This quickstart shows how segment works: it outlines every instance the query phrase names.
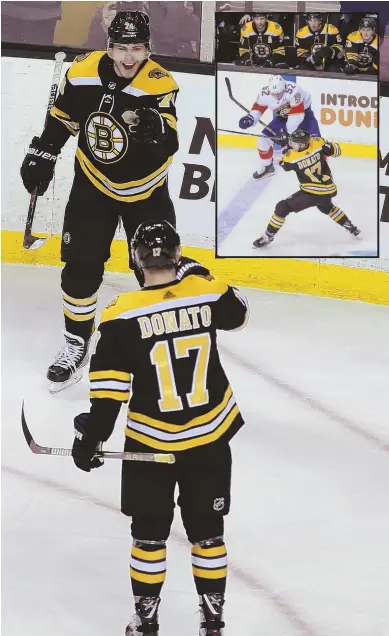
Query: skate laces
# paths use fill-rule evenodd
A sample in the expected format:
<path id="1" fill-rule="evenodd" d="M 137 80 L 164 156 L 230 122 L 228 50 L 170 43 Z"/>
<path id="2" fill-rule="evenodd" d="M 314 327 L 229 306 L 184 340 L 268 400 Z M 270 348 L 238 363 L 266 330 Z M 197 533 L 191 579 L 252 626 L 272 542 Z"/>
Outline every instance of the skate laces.
<path id="1" fill-rule="evenodd" d="M 53 366 L 58 366 L 63 368 L 67 368 L 71 367 L 75 371 L 77 367 L 77 363 L 81 360 L 83 355 L 84 345 L 79 342 L 77 342 L 75 338 L 72 340 L 65 334 L 65 343 L 57 354 Z"/>

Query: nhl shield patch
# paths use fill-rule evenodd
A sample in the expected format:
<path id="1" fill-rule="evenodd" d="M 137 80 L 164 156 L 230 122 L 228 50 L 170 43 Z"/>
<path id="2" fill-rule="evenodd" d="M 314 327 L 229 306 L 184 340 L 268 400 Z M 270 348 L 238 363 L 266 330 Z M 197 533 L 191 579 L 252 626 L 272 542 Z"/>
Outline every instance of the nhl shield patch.
<path id="1" fill-rule="evenodd" d="M 213 504 L 213 509 L 216 511 L 221 511 L 225 506 L 225 501 L 224 497 L 219 497 L 221 498 L 215 498 Z"/>

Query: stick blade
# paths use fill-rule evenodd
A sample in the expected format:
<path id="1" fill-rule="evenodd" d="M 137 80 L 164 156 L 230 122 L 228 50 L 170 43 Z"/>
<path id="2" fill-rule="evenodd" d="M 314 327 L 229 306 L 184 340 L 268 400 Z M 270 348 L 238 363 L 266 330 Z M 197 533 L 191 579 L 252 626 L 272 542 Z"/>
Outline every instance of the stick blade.
<path id="1" fill-rule="evenodd" d="M 231 96 L 231 86 L 230 79 L 227 77 L 225 77 L 225 81 L 229 95 Z"/>
<path id="2" fill-rule="evenodd" d="M 22 405 L 21 420 L 23 433 L 27 443 L 31 451 L 35 454 L 45 454 L 48 452 L 44 448 L 38 445 L 34 440 L 31 434 L 26 421 L 24 409 L 24 399 Z"/>
<path id="3" fill-rule="evenodd" d="M 35 250 L 40 248 L 45 244 L 48 239 L 48 237 L 46 238 L 36 237 L 31 234 L 26 233 L 24 237 L 23 244 L 23 248 L 28 250 L 32 249 Z"/>

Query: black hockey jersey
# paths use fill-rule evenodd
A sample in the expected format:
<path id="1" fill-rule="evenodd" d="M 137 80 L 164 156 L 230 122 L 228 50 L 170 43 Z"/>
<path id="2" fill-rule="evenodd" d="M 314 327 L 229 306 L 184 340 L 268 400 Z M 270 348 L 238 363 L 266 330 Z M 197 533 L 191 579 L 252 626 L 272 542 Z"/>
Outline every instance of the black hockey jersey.
<path id="1" fill-rule="evenodd" d="M 326 195 L 335 196 L 337 192 L 337 188 L 333 180 L 331 171 L 326 159 L 327 156 L 337 157 L 341 154 L 339 145 L 335 143 L 326 141 L 320 137 L 312 137 L 308 149 L 301 151 L 296 151 L 291 149 L 285 154 L 280 162 L 280 166 L 287 171 L 295 171 L 300 184 L 300 189 L 305 192 L 316 195 Z"/>
<path id="2" fill-rule="evenodd" d="M 78 56 L 69 69 L 60 87 L 60 91 L 42 138 L 60 149 L 70 136 L 79 133 L 76 162 L 93 185 L 109 197 L 124 202 L 132 202 L 147 198 L 158 187 L 165 183 L 172 157 L 178 148 L 177 125 L 175 103 L 178 87 L 172 75 L 149 58 L 131 81 L 117 76 L 113 68 L 112 61 L 104 51 L 98 51 Z M 142 144 L 132 139 L 125 121 L 129 113 L 141 107 L 157 109 L 166 121 L 167 137 L 160 144 Z"/>
<path id="3" fill-rule="evenodd" d="M 285 48 L 282 44 L 284 35 L 282 27 L 274 21 L 268 20 L 264 31 L 259 32 L 256 28 L 255 24 L 252 20 L 242 27 L 241 32 L 239 54 L 241 62 L 250 62 L 259 65 L 263 63 L 270 58 L 273 53 L 285 56 Z"/>
<path id="4" fill-rule="evenodd" d="M 357 66 L 360 71 L 365 72 L 372 71 L 373 68 L 376 73 L 378 70 L 378 51 L 379 47 L 378 36 L 375 36 L 371 43 L 365 43 L 359 30 L 349 34 L 346 41 L 345 56 L 346 63 L 349 63 Z"/>
<path id="5" fill-rule="evenodd" d="M 308 25 L 306 25 L 297 31 L 295 39 L 295 44 L 297 47 L 297 58 L 303 58 L 308 57 L 320 49 L 326 46 L 333 49 L 338 53 L 343 50 L 342 38 L 337 27 L 326 23 L 321 30 L 316 32 L 312 31 Z"/>
<path id="6" fill-rule="evenodd" d="M 182 280 L 120 295 L 104 310 L 98 332 L 98 344 L 90 365 L 91 421 L 101 440 L 106 440 L 112 432 L 121 404 L 129 402 L 126 435 L 152 448 L 164 451 L 175 452 L 211 443 L 226 435 L 229 440 L 244 423 L 219 357 L 216 336 L 217 329 L 228 330 L 243 328 L 248 318 L 247 301 L 238 290 L 219 281 L 192 275 Z"/>

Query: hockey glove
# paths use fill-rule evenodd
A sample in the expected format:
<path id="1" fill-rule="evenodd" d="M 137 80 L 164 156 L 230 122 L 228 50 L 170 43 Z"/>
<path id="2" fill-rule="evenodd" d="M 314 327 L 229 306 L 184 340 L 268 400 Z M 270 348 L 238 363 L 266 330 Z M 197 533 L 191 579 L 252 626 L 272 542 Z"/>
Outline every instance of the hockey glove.
<path id="1" fill-rule="evenodd" d="M 347 63 L 344 68 L 344 73 L 350 75 L 354 74 L 358 72 L 358 68 L 353 64 Z"/>
<path id="2" fill-rule="evenodd" d="M 336 55 L 336 51 L 330 47 L 322 47 L 312 53 L 311 58 L 313 65 L 318 66 L 323 64 L 323 60 L 325 61 L 334 59 Z"/>
<path id="3" fill-rule="evenodd" d="M 156 109 L 146 108 L 140 108 L 135 111 L 136 118 L 133 123 L 129 125 L 129 129 L 132 138 L 141 143 L 153 144 L 157 144 L 164 140 L 167 136 L 165 120 Z"/>
<path id="4" fill-rule="evenodd" d="M 43 146 L 39 137 L 34 137 L 30 145 L 28 152 L 23 161 L 20 172 L 24 186 L 30 194 L 38 187 L 38 195 L 43 195 L 46 191 L 53 177 L 55 166 L 59 152 L 55 151 L 53 145 L 49 144 Z"/>
<path id="5" fill-rule="evenodd" d="M 277 143 L 281 146 L 282 151 L 285 152 L 288 148 L 288 135 L 284 133 L 282 133 L 278 139 Z"/>
<path id="6" fill-rule="evenodd" d="M 213 278 L 209 269 L 200 264 L 199 262 L 193 259 L 188 257 L 182 256 L 180 260 L 176 266 L 177 274 L 177 279 L 181 280 L 187 276 L 192 275 L 196 275 L 205 277 L 212 281 Z"/>
<path id="7" fill-rule="evenodd" d="M 369 54 L 364 54 L 362 53 L 358 55 L 356 62 L 357 66 L 360 67 L 364 68 L 370 66 L 372 62 L 372 56 Z"/>
<path id="8" fill-rule="evenodd" d="M 239 127 L 242 129 L 246 129 L 254 125 L 254 119 L 252 115 L 251 114 L 247 114 L 239 120 Z"/>
<path id="9" fill-rule="evenodd" d="M 94 456 L 97 450 L 100 450 L 102 441 L 96 439 L 96 438 L 91 429 L 89 422 L 90 413 L 82 413 L 74 418 L 74 426 L 75 438 L 73 443 L 72 452 L 73 461 L 78 468 L 86 472 L 90 472 L 91 469 L 101 467 L 105 461 Z"/>

